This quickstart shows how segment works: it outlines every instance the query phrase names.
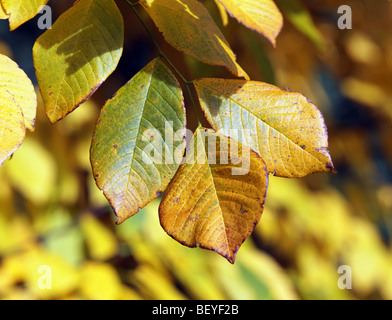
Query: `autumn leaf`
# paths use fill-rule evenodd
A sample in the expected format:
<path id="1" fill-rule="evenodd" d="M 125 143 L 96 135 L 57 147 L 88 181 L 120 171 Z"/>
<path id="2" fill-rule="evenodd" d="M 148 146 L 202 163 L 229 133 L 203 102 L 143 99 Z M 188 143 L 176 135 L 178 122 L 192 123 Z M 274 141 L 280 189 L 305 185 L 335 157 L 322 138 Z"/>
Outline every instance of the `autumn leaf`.
<path id="1" fill-rule="evenodd" d="M 178 50 L 190 56 L 195 59 L 210 65 L 224 66 L 235 75 L 239 77 L 249 78 L 245 72 L 237 63 L 235 55 L 221 32 L 207 10 L 204 5 L 195 0 L 142 0 L 141 3 L 151 17 L 158 28 L 163 34 L 165 40 Z"/>
<path id="2" fill-rule="evenodd" d="M 4 90 L 0 87 L 0 98 L 2 105 L 0 112 L 0 133 L 1 137 L 0 158 L 0 165 L 2 165 L 5 160 L 14 153 L 23 141 L 25 134 L 25 128 L 23 120 L 23 115 L 19 106 L 13 103 L 11 98 L 5 97 Z"/>
<path id="3" fill-rule="evenodd" d="M 4 7 L 3 9 L 2 1 L 0 0 L 0 19 L 8 19 L 9 17 L 10 16 L 6 13 Z"/>
<path id="4" fill-rule="evenodd" d="M 12 155 L 22 142 L 25 135 L 26 127 L 33 131 L 34 127 L 36 104 L 36 96 L 33 85 L 27 76 L 14 61 L 5 56 L 0 54 L 0 137 L 1 141 L 0 148 L 0 166 L 11 155 Z"/>
<path id="5" fill-rule="evenodd" d="M 90 257 L 95 260 L 106 260 L 111 258 L 116 255 L 118 247 L 117 246 L 118 244 L 114 235 L 100 221 L 90 214 L 85 214 L 81 216 L 80 225 L 84 235 L 86 243 L 86 246 L 89 252 Z"/>
<path id="6" fill-rule="evenodd" d="M 1 0 L 1 3 L 4 9 L 4 12 L 9 16 L 10 30 L 12 31 L 14 30 L 27 21 L 31 19 L 38 14 L 42 6 L 46 4 L 50 0 Z"/>
<path id="7" fill-rule="evenodd" d="M 217 79 L 201 79 L 194 82 L 203 111 L 212 127 L 223 134 L 238 139 L 258 153 L 266 163 L 268 170 L 278 176 L 287 177 L 302 177 L 308 174 L 318 172 L 335 172 L 328 150 L 328 137 L 326 127 L 321 113 L 316 106 L 300 93 L 284 91 L 274 86 L 262 82 L 237 80 Z"/>
<path id="8" fill-rule="evenodd" d="M 223 26 L 227 26 L 229 21 L 228 20 L 229 18 L 226 10 L 222 4 L 217 0 L 215 0 L 215 3 L 218 8 L 221 18 Z"/>
<path id="9" fill-rule="evenodd" d="M 174 175 L 182 159 L 182 155 L 185 148 L 184 136 L 186 119 L 182 92 L 176 79 L 166 65 L 158 59 L 151 62 L 118 91 L 117 95 L 104 106 L 96 127 L 91 148 L 91 161 L 94 175 L 97 184 L 111 204 L 120 223 L 136 213 L 164 190 Z"/>
<path id="10" fill-rule="evenodd" d="M 247 27 L 262 34 L 275 46 L 277 37 L 283 25 L 283 18 L 279 10 L 273 1 L 274 0 L 218 0 L 226 9 L 230 14 Z"/>
<path id="11" fill-rule="evenodd" d="M 168 234 L 184 245 L 195 248 L 198 244 L 203 248 L 213 250 L 226 258 L 229 262 L 234 263 L 237 251 L 246 238 L 250 235 L 261 217 L 268 183 L 268 174 L 263 160 L 255 153 L 245 146 L 236 141 L 223 136 L 209 129 L 197 129 L 190 144 L 185 161 L 180 167 L 173 180 L 169 185 L 160 205 L 159 210 L 161 225 Z"/>
<path id="12" fill-rule="evenodd" d="M 76 2 L 76 4 L 60 16 L 53 26 L 38 38 L 33 48 L 34 65 L 39 86 L 49 119 L 53 123 L 61 119 L 90 97 L 113 71 L 116 67 L 122 54 L 123 42 L 123 22 L 121 14 L 113 0 L 85 0 Z"/>

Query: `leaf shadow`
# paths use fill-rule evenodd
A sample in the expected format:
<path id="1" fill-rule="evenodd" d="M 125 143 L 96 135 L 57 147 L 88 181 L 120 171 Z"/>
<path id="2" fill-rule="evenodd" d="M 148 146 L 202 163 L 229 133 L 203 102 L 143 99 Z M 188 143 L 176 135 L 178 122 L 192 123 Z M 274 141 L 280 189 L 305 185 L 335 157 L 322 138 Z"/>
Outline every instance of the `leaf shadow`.
<path id="1" fill-rule="evenodd" d="M 101 59 L 103 69 L 110 68 L 110 60 L 102 58 L 108 55 L 106 53 L 112 53 L 118 50 L 122 50 L 124 37 L 123 33 L 122 20 L 121 25 L 116 21 L 111 20 L 109 14 L 104 21 L 96 15 L 92 14 L 88 19 L 88 15 L 82 16 L 83 22 L 76 22 L 74 17 L 70 18 L 71 13 L 76 15 L 78 4 L 76 4 L 61 16 L 58 19 L 52 27 L 52 29 L 48 29 L 42 36 L 37 39 L 37 43 L 42 47 L 48 50 L 57 45 L 56 51 L 56 55 L 60 57 L 65 57 L 65 63 L 67 64 L 66 75 L 69 76 L 75 73 L 98 57 Z M 113 63 L 119 62 L 111 59 Z M 58 58 L 54 55 L 53 59 Z M 110 57 L 113 58 L 113 53 Z"/>
<path id="2" fill-rule="evenodd" d="M 206 98 L 204 94 L 199 96 L 201 103 L 207 106 L 210 113 L 213 118 L 219 115 L 222 116 L 221 112 L 222 104 L 226 101 L 232 96 L 241 91 L 243 86 L 249 83 L 247 80 L 235 79 L 213 79 L 222 83 L 220 90 L 219 94 L 216 89 L 212 88 L 208 88 L 215 94 L 209 94 Z M 236 81 L 236 86 L 227 86 L 226 84 L 232 81 Z M 230 116 L 224 113 L 223 116 Z"/>
<path id="3" fill-rule="evenodd" d="M 178 50 L 188 55 L 197 60 L 207 64 L 219 66 L 227 68 L 230 72 L 238 76 L 245 76 L 246 74 L 239 65 L 237 65 L 235 56 L 229 44 L 204 5 L 196 1 L 151 0 L 146 7 L 159 30 L 163 33 L 165 40 Z"/>

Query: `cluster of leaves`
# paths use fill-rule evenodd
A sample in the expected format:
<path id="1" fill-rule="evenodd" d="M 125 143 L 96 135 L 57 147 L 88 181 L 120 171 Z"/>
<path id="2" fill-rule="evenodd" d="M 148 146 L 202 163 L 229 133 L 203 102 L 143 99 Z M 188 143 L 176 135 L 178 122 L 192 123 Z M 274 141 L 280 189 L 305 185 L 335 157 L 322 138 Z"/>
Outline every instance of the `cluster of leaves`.
<path id="1" fill-rule="evenodd" d="M 132 216 L 166 190 L 159 209 L 161 225 L 169 235 L 185 245 L 193 247 L 197 245 L 216 251 L 233 264 L 237 250 L 254 229 L 262 214 L 270 173 L 282 177 L 301 177 L 316 172 L 335 172 L 328 151 L 328 136 L 322 115 L 315 105 L 301 94 L 282 90 L 270 84 L 251 80 L 236 60 L 235 54 L 203 4 L 195 0 L 142 0 L 134 4 L 127 1 L 131 9 L 139 16 L 135 8 L 139 4 L 145 9 L 165 38 L 173 47 L 202 62 L 224 67 L 240 79 L 225 79 L 205 78 L 187 82 L 158 47 L 160 55 L 141 70 L 127 83 L 103 107 L 96 126 L 91 146 L 91 165 L 96 182 L 110 203 L 120 223 Z M 51 28 L 36 40 L 33 50 L 34 64 L 39 87 L 49 120 L 54 123 L 62 119 L 90 97 L 115 69 L 122 54 L 124 35 L 124 27 L 121 13 L 113 0 L 80 0 L 60 16 Z M 15 63 L 5 56 L 0 56 L 1 69 L 0 78 L 0 130 L 2 139 L 0 164 L 14 153 L 24 139 L 26 129 L 34 130 L 36 98 L 31 82 Z M 264 35 L 274 45 L 282 24 L 282 16 L 272 0 L 255 1 L 216 0 L 225 20 L 226 11 L 246 26 Z M 182 89 L 176 74 L 188 89 L 192 84 L 196 90 L 200 105 L 212 129 L 198 127 L 186 149 L 186 114 Z M 11 30 L 33 17 L 46 1 L 20 1 L 20 5 L 15 7 L 11 1 L 3 0 L 1 17 L 10 19 Z M 249 155 L 249 170 L 246 174 L 233 176 L 232 169 L 238 167 L 238 159 L 233 159 L 230 150 L 233 144 L 240 145 Z M 165 150 L 172 159 L 186 151 L 185 161 L 156 164 L 152 156 L 143 152 L 152 140 L 157 150 Z M 171 124 L 174 136 L 172 146 L 164 139 L 159 140 L 145 133 L 152 131 L 166 138 L 167 123 Z M 198 136 L 205 136 L 217 144 L 212 149 Z M 250 130 L 250 138 L 231 134 Z M 221 164 L 219 158 L 229 158 L 228 164 Z M 195 164 L 187 160 L 197 154 Z M 218 160 L 213 165 L 207 160 L 212 157 Z M 229 146 L 224 152 L 221 145 Z"/>

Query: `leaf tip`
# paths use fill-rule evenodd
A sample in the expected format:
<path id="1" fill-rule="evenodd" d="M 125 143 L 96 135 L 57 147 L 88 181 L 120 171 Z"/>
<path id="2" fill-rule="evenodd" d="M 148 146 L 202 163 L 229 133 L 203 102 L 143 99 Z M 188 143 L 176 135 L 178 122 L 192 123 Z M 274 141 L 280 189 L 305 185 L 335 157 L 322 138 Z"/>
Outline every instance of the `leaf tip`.
<path id="1" fill-rule="evenodd" d="M 130 215 L 118 215 L 116 212 L 115 215 L 117 219 L 115 222 L 116 225 L 120 225 L 121 224 L 130 217 L 132 216 Z"/>
<path id="2" fill-rule="evenodd" d="M 114 206 L 112 205 L 115 215 L 117 219 L 115 222 L 116 225 L 120 225 L 121 224 L 125 221 L 133 216 L 140 211 L 141 208 L 142 210 L 142 207 L 135 207 L 131 209 L 125 210 L 123 209 L 125 208 L 120 209 L 120 212 L 115 210 Z M 110 203 L 110 200 L 109 201 Z"/>
<path id="3" fill-rule="evenodd" d="M 59 118 L 58 114 L 49 110 L 47 110 L 46 114 L 48 118 L 51 123 L 52 124 L 54 124 L 63 118 L 60 116 Z"/>
<path id="4" fill-rule="evenodd" d="M 232 255 L 234 256 L 227 257 L 227 256 L 225 257 L 228 262 L 233 265 L 234 265 L 236 257 L 236 254 Z"/>
<path id="5" fill-rule="evenodd" d="M 126 219 L 125 217 L 117 217 L 117 220 L 115 222 L 116 225 L 119 225 L 123 223 Z"/>
<path id="6" fill-rule="evenodd" d="M 326 168 L 328 172 L 335 174 L 339 173 L 338 172 L 334 167 L 333 163 L 332 162 L 328 162 L 326 165 Z"/>
<path id="7" fill-rule="evenodd" d="M 236 257 L 239 247 L 237 247 L 231 250 L 230 251 L 228 255 L 221 254 L 230 264 L 234 264 L 236 259 Z"/>

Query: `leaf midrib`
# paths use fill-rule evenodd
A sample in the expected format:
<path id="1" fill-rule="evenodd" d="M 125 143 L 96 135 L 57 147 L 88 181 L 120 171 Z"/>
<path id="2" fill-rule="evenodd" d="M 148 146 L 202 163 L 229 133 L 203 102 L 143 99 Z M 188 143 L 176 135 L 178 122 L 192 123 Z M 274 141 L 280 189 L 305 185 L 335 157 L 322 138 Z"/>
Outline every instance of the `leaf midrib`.
<path id="1" fill-rule="evenodd" d="M 242 108 L 249 112 L 250 114 L 273 130 L 274 130 L 286 138 L 298 148 L 300 149 L 311 156 L 315 159 L 322 164 L 324 163 L 316 156 L 307 150 L 302 148 L 289 137 L 282 132 L 278 129 L 271 125 L 267 122 L 260 118 L 253 112 L 236 100 L 232 99 L 231 97 L 220 91 L 215 88 L 203 83 L 202 85 L 224 96 L 229 100 L 240 106 Z M 274 90 L 278 92 L 280 91 L 278 90 Z"/>
<path id="2" fill-rule="evenodd" d="M 80 32 L 78 32 L 77 37 L 74 42 L 74 44 L 72 47 L 73 50 L 71 51 L 76 51 L 74 50 L 79 44 L 79 40 L 82 33 L 85 25 L 85 21 L 86 21 L 90 13 L 94 0 L 89 0 L 91 1 L 89 6 L 87 10 L 86 9 L 86 14 L 84 18 L 81 23 L 81 25 L 82 27 Z M 64 75 L 62 79 L 59 83 L 59 88 L 57 96 L 55 102 L 55 106 L 54 104 L 55 109 L 60 109 L 61 113 L 62 111 L 59 105 L 58 104 L 59 98 L 61 94 L 62 90 L 63 83 L 65 82 L 65 77 L 66 79 L 67 75 L 65 72 Z M 74 7 L 78 4 L 76 3 Z"/>
<path id="3" fill-rule="evenodd" d="M 125 188 L 125 192 L 127 192 L 130 190 L 129 185 L 131 184 L 130 181 L 131 172 L 134 171 L 133 166 L 135 154 L 135 151 L 138 140 L 138 138 L 140 134 L 141 123 L 144 116 L 147 99 L 148 96 L 151 88 L 151 84 L 153 79 L 153 75 L 155 70 L 155 65 L 154 63 L 153 69 L 150 75 L 150 79 L 148 84 L 148 88 L 145 97 L 141 99 L 138 99 L 138 101 L 144 100 L 143 104 L 143 108 L 141 114 L 141 115 L 138 121 L 138 127 L 136 135 L 135 144 L 131 157 L 131 162 L 128 176 L 127 180 L 127 184 Z M 127 197 L 124 197 L 124 202 L 127 202 Z M 146 183 L 149 192 L 150 194 L 150 190 L 147 184 Z M 124 206 L 123 202 L 121 209 L 122 210 Z M 142 180 L 144 181 L 143 177 Z"/>
<path id="4" fill-rule="evenodd" d="M 205 145 L 203 142 L 203 146 L 205 161 L 206 166 L 207 164 L 209 174 L 211 177 L 211 178 L 213 185 L 213 191 L 218 202 L 220 212 L 225 229 L 224 228 L 225 232 L 224 232 L 227 248 L 227 249 L 230 255 L 230 261 L 233 257 L 233 253 L 229 244 L 229 240 L 228 239 L 226 229 L 227 231 L 227 226 L 223 212 L 217 192 L 217 190 L 213 174 L 211 168 L 211 167 L 208 162 L 208 156 L 206 150 Z"/>

